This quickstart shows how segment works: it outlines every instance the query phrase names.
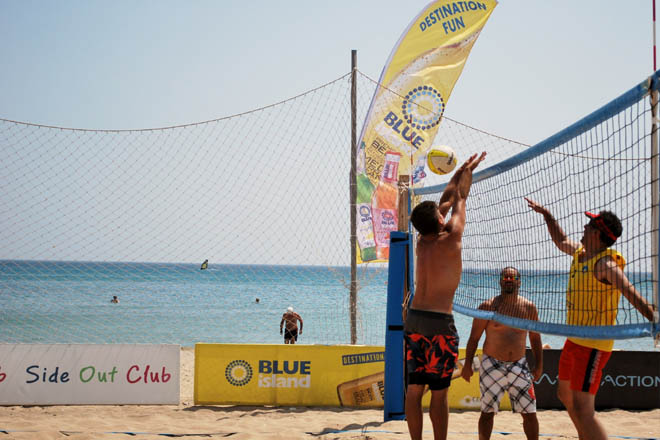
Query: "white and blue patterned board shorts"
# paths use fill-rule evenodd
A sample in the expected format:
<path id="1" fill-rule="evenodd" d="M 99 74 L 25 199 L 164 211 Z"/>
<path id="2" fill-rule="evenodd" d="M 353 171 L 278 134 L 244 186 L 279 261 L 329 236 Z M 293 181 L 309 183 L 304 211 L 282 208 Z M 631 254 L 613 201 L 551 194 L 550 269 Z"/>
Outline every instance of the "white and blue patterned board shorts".
<path id="1" fill-rule="evenodd" d="M 481 411 L 485 413 L 498 412 L 500 401 L 505 391 L 509 393 L 513 411 L 517 413 L 536 413 L 536 401 L 533 384 L 533 379 L 525 356 L 516 362 L 503 362 L 483 353 L 481 362 L 480 371 Z"/>

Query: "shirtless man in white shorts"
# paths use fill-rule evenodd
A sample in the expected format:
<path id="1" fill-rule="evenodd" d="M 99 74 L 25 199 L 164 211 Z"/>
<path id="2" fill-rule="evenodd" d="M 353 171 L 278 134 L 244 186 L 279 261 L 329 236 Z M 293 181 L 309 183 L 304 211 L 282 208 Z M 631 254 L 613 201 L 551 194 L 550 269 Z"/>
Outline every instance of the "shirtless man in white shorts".
<path id="1" fill-rule="evenodd" d="M 539 427 L 536 415 L 536 402 L 533 381 L 538 380 L 542 373 L 543 352 L 540 334 L 510 327 L 494 321 L 475 318 L 467 345 L 465 362 L 461 375 L 468 383 L 473 373 L 472 362 L 479 341 L 484 331 L 486 332 L 480 369 L 481 413 L 478 426 L 480 440 L 489 440 L 492 432 L 494 416 L 498 411 L 501 398 L 506 390 L 509 394 L 513 411 L 521 414 L 523 419 L 523 429 L 528 440 L 538 440 Z M 486 301 L 479 306 L 480 310 L 491 311 L 501 314 L 531 320 L 538 320 L 537 309 L 532 302 L 518 295 L 521 282 L 519 271 L 512 267 L 506 267 L 501 271 L 500 278 L 501 294 Z M 534 368 L 531 372 L 525 355 L 528 332 L 532 351 L 535 359 Z"/>

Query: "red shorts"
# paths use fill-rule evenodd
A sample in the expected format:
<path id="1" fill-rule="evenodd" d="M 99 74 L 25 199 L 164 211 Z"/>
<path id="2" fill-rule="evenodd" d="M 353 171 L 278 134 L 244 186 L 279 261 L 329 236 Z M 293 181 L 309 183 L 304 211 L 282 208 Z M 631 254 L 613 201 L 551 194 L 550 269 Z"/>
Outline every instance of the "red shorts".
<path id="1" fill-rule="evenodd" d="M 570 381 L 570 389 L 576 391 L 582 391 L 595 395 L 599 387 L 602 375 L 602 371 L 611 356 L 611 352 L 602 351 L 597 349 L 582 346 L 567 340 L 563 348 L 560 358 L 558 376 L 559 380 Z"/>
<path id="2" fill-rule="evenodd" d="M 458 336 L 448 335 L 437 335 L 429 337 L 420 334 L 405 332 L 404 337 L 407 344 L 406 353 L 406 364 L 408 371 L 408 384 L 416 384 L 429 385 L 430 390 L 440 390 L 449 388 L 458 355 Z"/>
<path id="3" fill-rule="evenodd" d="M 428 384 L 430 390 L 441 390 L 449 388 L 459 351 L 458 347 L 459 339 L 452 314 L 443 313 L 409 308 L 404 326 L 404 338 L 406 342 L 406 365 L 408 373 L 408 384 L 423 385 Z"/>

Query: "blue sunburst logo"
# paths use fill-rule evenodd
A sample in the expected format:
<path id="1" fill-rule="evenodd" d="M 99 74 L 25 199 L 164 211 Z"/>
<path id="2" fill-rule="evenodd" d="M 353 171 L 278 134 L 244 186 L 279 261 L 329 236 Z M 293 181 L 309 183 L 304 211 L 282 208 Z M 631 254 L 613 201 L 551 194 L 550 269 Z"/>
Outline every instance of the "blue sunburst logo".
<path id="1" fill-rule="evenodd" d="M 404 117 L 408 124 L 417 129 L 426 130 L 434 127 L 438 125 L 443 114 L 445 105 L 442 97 L 438 91 L 432 87 L 424 85 L 415 88 L 408 92 L 403 101 L 402 110 Z"/>

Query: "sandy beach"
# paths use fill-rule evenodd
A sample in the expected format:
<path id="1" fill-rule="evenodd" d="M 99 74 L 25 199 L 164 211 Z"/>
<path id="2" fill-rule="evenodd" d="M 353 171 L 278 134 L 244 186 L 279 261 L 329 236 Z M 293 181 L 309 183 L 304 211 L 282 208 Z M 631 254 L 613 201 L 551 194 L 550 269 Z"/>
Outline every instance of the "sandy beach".
<path id="1" fill-rule="evenodd" d="M 69 439 L 73 440 L 92 439 L 154 439 L 175 438 L 196 439 L 221 438 L 244 439 L 408 439 L 406 421 L 391 421 L 384 424 L 382 410 L 361 410 L 338 408 L 223 406 L 194 406 L 193 398 L 194 348 L 186 347 L 181 350 L 181 397 L 179 405 L 53 406 L 16 406 L 0 407 L 0 439 Z M 599 416 L 610 438 L 641 439 L 660 439 L 660 408 L 650 411 L 632 411 L 614 410 L 600 411 Z M 575 431 L 566 411 L 542 410 L 538 414 L 542 439 L 578 439 Z M 478 411 L 454 411 L 450 413 L 449 440 L 477 439 Z M 524 440 L 520 416 L 507 411 L 496 415 L 492 439 Z M 431 423 L 425 414 L 424 438 L 432 438 Z"/>

